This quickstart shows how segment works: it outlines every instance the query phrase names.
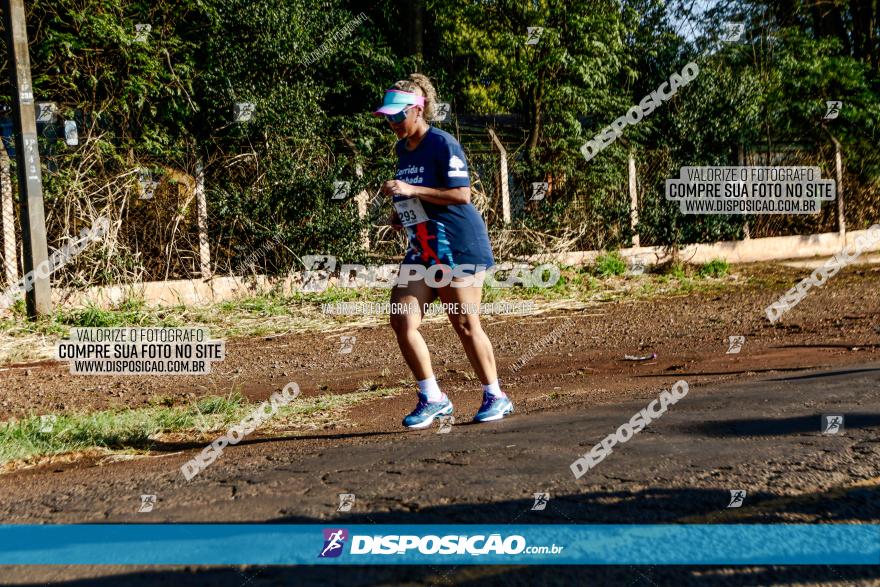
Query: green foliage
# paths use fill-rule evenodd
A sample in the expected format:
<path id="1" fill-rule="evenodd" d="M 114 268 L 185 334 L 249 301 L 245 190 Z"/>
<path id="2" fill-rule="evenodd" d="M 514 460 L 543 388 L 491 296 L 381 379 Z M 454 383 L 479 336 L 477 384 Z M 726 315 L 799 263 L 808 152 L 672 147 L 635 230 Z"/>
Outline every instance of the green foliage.
<path id="1" fill-rule="evenodd" d="M 212 255 L 221 274 L 280 234 L 280 243 L 256 260 L 261 270 L 282 274 L 300 267 L 301 254 L 333 254 L 350 263 L 367 261 L 360 236 L 371 222 L 359 220 L 355 203 L 330 199 L 334 181 L 351 181 L 351 195 L 364 190 L 371 196 L 394 173 L 393 137 L 382 122 L 369 115 L 386 86 L 418 69 L 433 78 L 441 98 L 458 114 L 514 115 L 504 135 L 514 187 L 548 180 L 553 189 L 545 200 L 520 207 L 516 224 L 546 234 L 583 231 L 574 248 L 616 248 L 630 245 L 627 156 L 634 153 L 639 171 L 641 243 L 666 246 L 742 237 L 744 218 L 735 216 L 684 216 L 663 197 L 663 183 L 685 165 L 737 165 L 737 147 L 803 144 L 818 150 L 836 138 L 844 147 L 849 185 L 868 186 L 864 198 L 847 207 L 848 223 L 860 226 L 880 215 L 875 186 L 880 181 L 878 67 L 876 23 L 850 5 L 823 13 L 812 3 L 731 2 L 718 3 L 707 15 L 706 35 L 688 42 L 675 30 L 678 1 L 644 0 L 427 1 L 423 54 L 413 54 L 402 2 L 366 6 L 344 0 L 51 0 L 28 2 L 35 95 L 59 103 L 62 117 L 78 121 L 82 146 L 72 148 L 47 136 L 40 144 L 55 172 L 46 175 L 44 185 L 51 243 L 63 240 L 71 225 L 60 220 L 72 211 L 107 210 L 121 218 L 125 248 L 94 253 L 95 272 L 72 282 L 110 281 L 119 273 L 137 278 L 191 277 L 197 253 L 186 252 L 175 266 L 154 260 L 171 256 L 167 244 L 150 242 L 147 206 L 134 197 L 134 169 L 144 165 L 192 178 L 199 160 L 204 164 Z M 699 64 L 700 75 L 590 161 L 586 163 L 578 148 L 692 60 Z M 194 205 L 188 194 L 154 219 L 155 228 L 193 241 Z M 743 43 L 716 47 L 719 24 L 732 19 L 747 24 Z M 236 124 L 231 115 L 235 102 L 255 103 L 253 120 Z M 823 103 L 830 98 L 844 101 L 841 118 L 822 123 Z M 401 252 L 388 241 L 370 252 L 393 257 Z M 544 28 L 537 44 L 526 45 L 527 26 Z M 92 309 L 78 319 L 97 324 L 111 320 Z M 146 42 L 137 42 L 135 24 L 151 24 Z M 823 218 L 797 218 L 797 227 L 818 227 Z M 475 152 L 487 149 L 484 129 L 475 140 Z M 6 102 L 12 90 L 4 77 L 0 84 Z M 328 52 L 309 63 L 309 56 L 324 47 Z M 719 49 L 707 58 L 699 55 L 708 48 Z"/>
<path id="2" fill-rule="evenodd" d="M 625 260 L 620 256 L 619 252 L 615 251 L 614 252 L 603 254 L 597 257 L 595 265 L 595 272 L 599 277 L 619 276 L 623 275 L 626 271 L 627 266 Z"/>
<path id="3" fill-rule="evenodd" d="M 675 278 L 681 281 L 686 280 L 687 276 L 686 265 L 679 261 L 675 261 L 664 267 L 664 274 Z"/>
<path id="4" fill-rule="evenodd" d="M 701 277 L 710 277 L 719 278 L 727 275 L 730 267 L 728 262 L 722 259 L 713 259 L 699 268 L 697 273 Z"/>

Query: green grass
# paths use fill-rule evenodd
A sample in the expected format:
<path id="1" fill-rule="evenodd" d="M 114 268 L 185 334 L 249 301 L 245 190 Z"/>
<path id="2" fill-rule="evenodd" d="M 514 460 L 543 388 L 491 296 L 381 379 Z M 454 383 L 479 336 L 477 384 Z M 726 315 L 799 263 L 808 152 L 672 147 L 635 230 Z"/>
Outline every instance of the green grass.
<path id="1" fill-rule="evenodd" d="M 31 460 L 39 457 L 97 449 L 113 452 L 143 452 L 155 448 L 157 435 L 175 433 L 190 435 L 195 439 L 204 440 L 205 435 L 219 436 L 254 410 L 261 403 L 249 403 L 235 391 L 226 397 L 206 396 L 190 406 L 173 406 L 167 398 L 159 398 L 150 407 L 119 410 L 107 410 L 88 413 L 71 412 L 57 415 L 50 432 L 40 432 L 43 422 L 38 414 L 21 419 L 0 423 L 0 465 L 12 461 Z M 383 388 L 377 384 L 361 385 L 360 391 L 346 394 L 327 394 L 310 398 L 298 398 L 289 404 L 280 408 L 276 414 L 257 429 L 257 433 L 270 433 L 279 429 L 313 427 L 339 421 L 341 412 L 360 402 L 396 395 L 402 391 L 398 388 Z"/>
<path id="2" fill-rule="evenodd" d="M 207 397 L 190 407 L 171 407 L 164 400 L 161 404 L 143 408 L 120 410 L 107 410 L 88 413 L 69 412 L 55 415 L 55 421 L 50 432 L 40 432 L 42 422 L 40 416 L 36 415 L 0 424 L 0 464 L 10 461 L 97 448 L 112 450 L 148 450 L 153 444 L 151 438 L 154 434 L 192 430 L 209 431 L 234 420 L 235 416 L 243 411 L 244 401 L 240 395 L 233 394 L 228 397 Z"/>
<path id="3" fill-rule="evenodd" d="M 726 276 L 728 273 L 730 268 L 729 263 L 722 259 L 714 259 L 709 262 L 701 266 L 698 270 L 698 275 L 701 277 L 711 277 L 718 278 Z"/>
<path id="4" fill-rule="evenodd" d="M 26 319 L 23 302 L 15 303 L 12 317 L 0 317 L 0 344 L 0 364 L 41 359 L 52 355 L 46 342 L 67 337 L 71 327 L 201 327 L 209 329 L 212 338 L 257 337 L 304 331 L 319 331 L 346 326 L 354 323 L 384 321 L 388 317 L 350 316 L 323 314 L 321 304 L 346 301 L 377 302 L 389 301 L 390 289 L 333 287 L 321 292 L 296 292 L 285 294 L 277 288 L 260 294 L 205 306 L 188 306 L 180 303 L 166 306 L 148 306 L 141 298 L 129 298 L 106 309 L 93 304 L 74 309 L 57 308 L 51 316 L 33 322 Z M 560 267 L 560 279 L 550 288 L 516 286 L 509 288 L 483 287 L 482 303 L 531 300 L 537 304 L 568 300 L 587 302 L 670 295 L 703 289 L 703 283 L 711 281 L 703 278 L 725 276 L 730 268 L 724 261 L 714 260 L 698 269 L 680 262 L 671 263 L 639 278 L 640 286 L 621 288 L 619 280 L 603 279 L 626 274 L 627 264 L 617 251 L 600 255 L 592 267 Z"/>
<path id="5" fill-rule="evenodd" d="M 687 266 L 680 261 L 676 261 L 668 266 L 666 270 L 667 275 L 679 280 L 687 279 Z"/>
<path id="6" fill-rule="evenodd" d="M 620 256 L 619 252 L 615 251 L 614 252 L 603 254 L 597 257 L 595 265 L 595 273 L 601 277 L 620 276 L 626 272 L 627 266 L 625 260 Z"/>

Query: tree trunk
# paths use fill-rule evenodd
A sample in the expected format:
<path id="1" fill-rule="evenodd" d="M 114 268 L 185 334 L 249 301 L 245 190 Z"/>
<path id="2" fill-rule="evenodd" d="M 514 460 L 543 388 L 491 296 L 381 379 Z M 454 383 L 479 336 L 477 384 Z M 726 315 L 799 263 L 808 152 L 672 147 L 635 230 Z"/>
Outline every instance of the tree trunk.
<path id="1" fill-rule="evenodd" d="M 424 34 L 424 0 L 401 0 L 400 5 L 400 10 L 403 17 L 401 25 L 404 28 L 402 37 L 404 41 L 405 45 L 402 52 L 407 55 L 417 56 L 420 61 L 423 56 Z"/>

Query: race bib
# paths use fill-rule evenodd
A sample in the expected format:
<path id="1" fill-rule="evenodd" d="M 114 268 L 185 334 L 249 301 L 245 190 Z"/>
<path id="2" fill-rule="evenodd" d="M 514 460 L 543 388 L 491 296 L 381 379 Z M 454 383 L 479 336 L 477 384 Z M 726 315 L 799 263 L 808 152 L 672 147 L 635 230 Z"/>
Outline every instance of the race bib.
<path id="1" fill-rule="evenodd" d="M 403 226 L 408 227 L 428 221 L 428 218 L 420 199 L 414 197 L 395 202 L 394 205 Z"/>

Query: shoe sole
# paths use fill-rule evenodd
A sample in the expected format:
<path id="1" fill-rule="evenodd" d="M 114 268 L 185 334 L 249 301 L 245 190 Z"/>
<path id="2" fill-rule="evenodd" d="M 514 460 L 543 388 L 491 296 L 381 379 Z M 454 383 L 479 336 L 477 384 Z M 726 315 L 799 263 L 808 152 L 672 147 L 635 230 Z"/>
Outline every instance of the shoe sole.
<path id="1" fill-rule="evenodd" d="M 486 418 L 480 419 L 474 418 L 474 422 L 480 423 L 487 422 L 496 421 L 502 419 L 513 412 L 513 406 L 511 405 L 509 409 L 504 411 L 500 414 L 496 415 Z"/>
<path id="2" fill-rule="evenodd" d="M 450 405 L 448 411 L 444 411 L 438 412 L 432 416 L 424 422 L 418 424 L 412 425 L 403 425 L 409 429 L 421 429 L 429 427 L 433 423 L 434 419 L 440 416 L 444 416 L 452 414 L 453 410 L 453 406 Z"/>

